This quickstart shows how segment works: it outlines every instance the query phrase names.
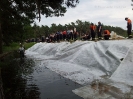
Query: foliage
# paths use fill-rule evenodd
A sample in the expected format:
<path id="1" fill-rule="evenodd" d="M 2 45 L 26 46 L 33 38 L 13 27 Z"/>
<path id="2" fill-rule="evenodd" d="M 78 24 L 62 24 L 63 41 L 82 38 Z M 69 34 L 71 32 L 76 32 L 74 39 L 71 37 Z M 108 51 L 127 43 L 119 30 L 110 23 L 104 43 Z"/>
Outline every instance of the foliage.
<path id="1" fill-rule="evenodd" d="M 14 42 L 10 44 L 10 46 L 5 45 L 4 44 L 3 49 L 4 54 L 5 52 L 9 52 L 14 50 L 18 50 L 19 46 L 19 43 L 16 43 Z"/>
<path id="2" fill-rule="evenodd" d="M 28 26 L 32 23 L 33 23 L 35 18 L 39 19 L 39 22 L 41 18 L 41 14 L 46 16 L 47 17 L 60 16 L 64 16 L 64 12 L 65 14 L 67 10 L 67 7 L 76 7 L 76 6 L 79 2 L 79 0 L 1 0 L 0 5 L 0 53 L 2 53 L 2 46 L 4 41 L 4 44 L 9 45 L 9 43 L 16 41 L 24 42 L 22 41 L 27 38 L 30 34 L 27 35 L 28 32 L 29 34 L 29 30 Z M 38 36 L 36 33 L 35 36 Z"/>

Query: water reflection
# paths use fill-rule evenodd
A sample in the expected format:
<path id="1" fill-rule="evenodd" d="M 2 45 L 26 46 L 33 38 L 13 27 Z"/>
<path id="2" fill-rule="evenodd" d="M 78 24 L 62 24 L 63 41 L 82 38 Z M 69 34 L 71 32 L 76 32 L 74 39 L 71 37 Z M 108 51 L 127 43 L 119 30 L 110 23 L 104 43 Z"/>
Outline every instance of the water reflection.
<path id="1" fill-rule="evenodd" d="M 32 79 L 34 77 L 29 78 L 29 75 L 33 73 L 34 69 L 33 68 L 35 65 L 34 61 L 30 59 L 16 59 L 11 61 L 10 61 L 9 65 L 6 66 L 2 68 L 2 75 L 3 83 L 5 98 L 8 99 L 39 99 L 40 92 L 38 91 L 39 89 L 37 85 L 33 83 L 34 84 L 30 84 L 30 82 L 27 86 L 27 81 L 28 79 Z"/>
<path id="2" fill-rule="evenodd" d="M 74 94 L 72 91 L 72 90 L 80 87 L 82 86 L 72 81 L 68 79 L 67 79 L 56 73 L 50 70 L 44 66 L 40 66 L 39 63 L 41 62 L 26 58 L 21 60 L 18 57 L 17 59 L 10 61 L 9 65 L 6 66 L 2 68 L 2 72 L 3 84 L 5 96 L 6 99 L 84 99 Z"/>

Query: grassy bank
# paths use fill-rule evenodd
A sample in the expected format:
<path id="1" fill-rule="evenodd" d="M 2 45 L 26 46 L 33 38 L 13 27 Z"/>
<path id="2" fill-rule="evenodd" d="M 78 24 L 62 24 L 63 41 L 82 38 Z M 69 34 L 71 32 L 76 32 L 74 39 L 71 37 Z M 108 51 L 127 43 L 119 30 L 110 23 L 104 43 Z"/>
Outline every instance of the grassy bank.
<path id="1" fill-rule="evenodd" d="M 0 99 L 4 99 L 4 92 L 6 95 L 7 92 L 11 90 L 9 86 L 9 89 L 8 87 L 4 90 L 3 91 L 3 86 L 5 83 L 4 84 L 2 80 L 1 69 L 3 70 L 3 68 L 9 68 L 11 71 L 12 73 L 12 66 L 15 66 L 13 65 L 15 64 L 11 65 L 12 60 L 17 56 L 14 56 L 18 53 L 16 53 L 20 46 L 20 44 L 18 43 L 13 43 L 8 46 L 3 46 L 3 54 L 0 54 Z M 26 43 L 22 44 L 26 47 L 24 48 L 27 49 L 34 45 L 36 43 L 32 42 L 30 43 Z M 5 70 L 4 72 L 6 72 Z M 12 75 L 11 73 L 10 75 Z"/>
<path id="2" fill-rule="evenodd" d="M 20 46 L 20 44 L 18 43 L 13 43 L 8 46 L 3 46 L 3 54 L 0 54 L 0 67 L 6 65 L 4 64 L 10 63 L 7 61 L 11 61 L 10 60 L 15 58 L 17 55 L 18 57 L 17 53 L 16 53 Z M 34 45 L 36 43 L 32 42 L 30 43 L 26 43 L 22 44 L 26 47 L 24 48 L 27 49 Z"/>
<path id="3" fill-rule="evenodd" d="M 13 43 L 8 46 L 3 46 L 3 53 L 10 52 L 16 50 L 18 50 L 20 46 L 20 44 L 18 43 Z M 34 45 L 36 43 L 32 42 L 30 43 L 26 43 L 22 44 L 26 47 L 24 48 L 27 49 Z"/>

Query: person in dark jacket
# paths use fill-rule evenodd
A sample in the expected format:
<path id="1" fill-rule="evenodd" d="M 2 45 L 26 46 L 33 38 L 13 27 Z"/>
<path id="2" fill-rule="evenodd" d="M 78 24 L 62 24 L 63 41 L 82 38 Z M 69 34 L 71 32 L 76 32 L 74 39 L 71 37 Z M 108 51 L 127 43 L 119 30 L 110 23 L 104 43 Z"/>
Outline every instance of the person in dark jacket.
<path id="1" fill-rule="evenodd" d="M 102 26 L 101 22 L 98 22 L 97 31 L 98 40 L 99 39 L 103 38 L 102 37 Z"/>

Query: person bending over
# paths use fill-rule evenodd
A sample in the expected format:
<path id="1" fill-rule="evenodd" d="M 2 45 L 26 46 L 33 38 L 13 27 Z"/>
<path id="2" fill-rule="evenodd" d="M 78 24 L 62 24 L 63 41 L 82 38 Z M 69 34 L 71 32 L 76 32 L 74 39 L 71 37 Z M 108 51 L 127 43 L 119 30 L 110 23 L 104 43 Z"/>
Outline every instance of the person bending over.
<path id="1" fill-rule="evenodd" d="M 105 40 L 109 40 L 110 34 L 109 30 L 104 30 L 104 38 Z"/>

